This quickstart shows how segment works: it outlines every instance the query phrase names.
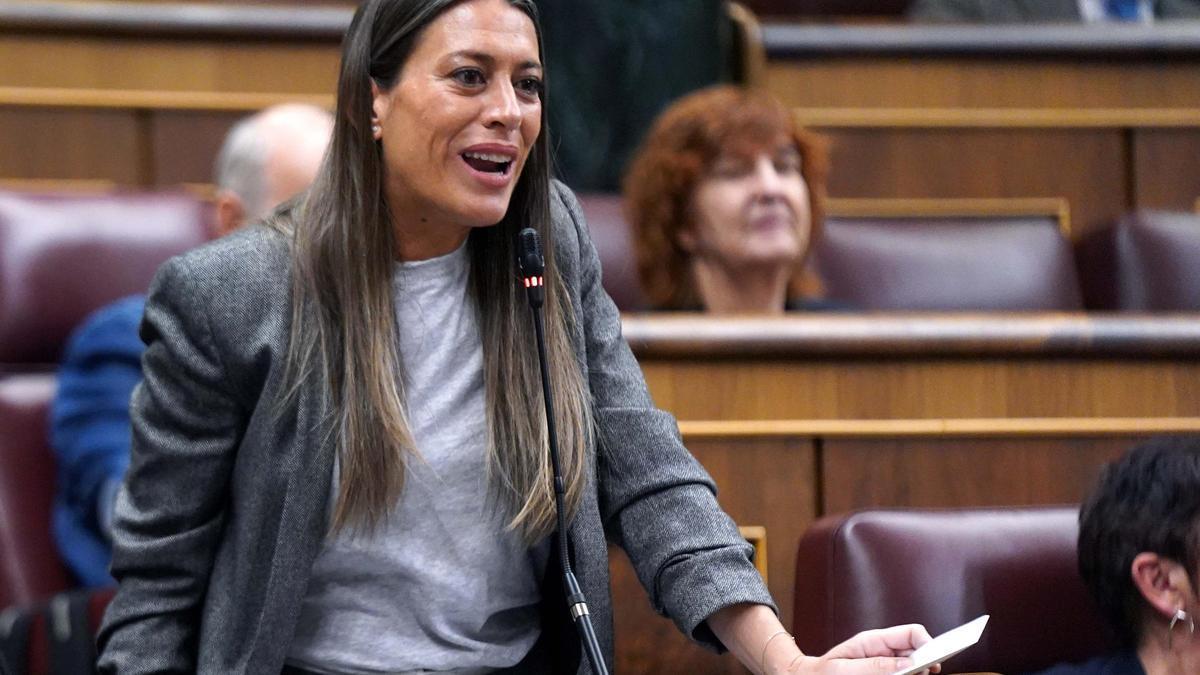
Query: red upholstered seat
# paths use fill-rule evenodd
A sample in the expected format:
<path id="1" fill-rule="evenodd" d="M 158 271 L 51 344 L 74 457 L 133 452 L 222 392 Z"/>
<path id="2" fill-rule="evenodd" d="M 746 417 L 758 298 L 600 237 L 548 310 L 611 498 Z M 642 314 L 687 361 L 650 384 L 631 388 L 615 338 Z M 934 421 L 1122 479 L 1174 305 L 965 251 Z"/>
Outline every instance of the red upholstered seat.
<path id="1" fill-rule="evenodd" d="M 633 240 L 631 227 L 625 219 L 622 196 L 616 194 L 596 193 L 581 193 L 578 197 L 602 266 L 602 284 L 621 311 L 634 311 L 647 309 L 638 276 L 635 249 L 636 244 Z"/>
<path id="2" fill-rule="evenodd" d="M 13 364 L 55 363 L 70 332 L 92 311 L 122 296 L 145 291 L 157 267 L 171 256 L 198 245 L 209 238 L 208 211 L 202 200 L 187 194 L 145 194 L 77 195 L 0 192 L 0 368 L 12 371 Z"/>
<path id="3" fill-rule="evenodd" d="M 73 583 L 54 545 L 51 532 L 51 511 L 56 475 L 54 456 L 48 444 L 48 409 L 56 387 L 53 369 L 72 330 L 91 312 L 121 297 L 146 290 L 157 268 L 168 258 L 206 241 L 210 235 L 210 209 L 201 199 L 187 194 L 118 194 L 94 195 L 0 192 L 0 609 L 14 605 L 35 607 Z M 93 616 L 97 616 L 110 594 L 102 592 L 89 596 Z"/>
<path id="4" fill-rule="evenodd" d="M 1075 310 L 1083 307 L 1071 246 L 1059 229 L 1055 217 L 879 218 L 832 216 L 826 219 L 823 235 L 814 252 L 815 267 L 828 298 L 856 308 L 890 310 Z"/>
<path id="5" fill-rule="evenodd" d="M 813 525 L 800 541 L 796 571 L 794 630 L 799 646 L 808 653 L 819 653 L 862 630 L 904 623 L 921 622 L 935 635 L 985 613 L 992 616 L 980 643 L 948 662 L 948 672 L 1025 672 L 1102 653 L 1109 648 L 1103 622 L 1076 571 L 1077 509 L 1073 507 L 1028 507 L 996 509 L 866 511 L 823 518 Z"/>
<path id="6" fill-rule="evenodd" d="M 55 481 L 54 458 L 46 443 L 47 411 L 56 385 L 52 374 L 24 374 L 20 375 L 0 375 L 0 608 L 15 604 L 26 604 L 42 599 L 69 586 L 70 578 L 52 539 L 50 523 Z"/>
<path id="7" fill-rule="evenodd" d="M 1097 309 L 1140 311 L 1200 311 L 1200 214 L 1182 212 L 1140 211 L 1123 217 L 1119 222 L 1086 238 L 1079 247 L 1080 273 L 1088 306 Z"/>

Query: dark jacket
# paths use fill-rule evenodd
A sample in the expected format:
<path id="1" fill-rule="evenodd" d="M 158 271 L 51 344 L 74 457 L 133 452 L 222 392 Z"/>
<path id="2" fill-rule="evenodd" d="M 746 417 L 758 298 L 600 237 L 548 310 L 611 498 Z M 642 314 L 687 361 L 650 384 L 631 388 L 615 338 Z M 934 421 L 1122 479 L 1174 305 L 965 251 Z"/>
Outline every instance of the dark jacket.
<path id="1" fill-rule="evenodd" d="M 261 226 L 253 226 L 168 262 L 156 275 L 140 332 L 146 344 L 143 381 L 133 396 L 133 452 L 129 472 L 117 503 L 112 571 L 121 585 L 105 616 L 99 639 L 101 672 L 278 673 L 283 664 L 313 562 L 324 542 L 335 448 L 321 431 L 323 382 L 302 388 L 294 405 L 277 410 L 290 320 L 290 254 L 284 237 Z M 655 607 L 672 617 L 684 632 L 711 644 L 714 638 L 703 622 L 713 611 L 737 602 L 772 603 L 750 560 L 752 550 L 717 504 L 711 479 L 682 445 L 674 418 L 654 408 L 639 368 L 623 339 L 617 310 L 600 285 L 599 262 L 573 194 L 556 183 L 552 197 L 556 262 L 570 295 L 572 341 L 591 393 L 598 434 L 586 491 L 569 531 L 576 571 L 585 590 L 602 647 L 612 659 L 612 634 L 605 534 L 625 548 Z M 586 672 L 567 615 L 547 582 L 545 634 L 552 641 L 554 673 Z"/>
<path id="2" fill-rule="evenodd" d="M 628 160 L 660 112 L 679 96 L 728 78 L 729 34 L 721 0 L 537 0 L 543 25 L 547 68 L 549 130 L 558 174 L 580 191 L 617 191 Z"/>
<path id="3" fill-rule="evenodd" d="M 1081 21 L 1078 0 L 916 0 L 909 10 L 909 16 L 917 20 L 978 22 L 983 23 L 1061 22 Z M 1155 17 L 1165 19 L 1177 19 L 1200 18 L 1200 3 L 1195 0 L 1154 0 L 1153 5 Z"/>
<path id="4" fill-rule="evenodd" d="M 1132 651 L 1126 651 L 1094 658 L 1082 663 L 1057 665 L 1049 669 L 1030 675 L 1145 675 L 1145 671 L 1136 653 Z"/>

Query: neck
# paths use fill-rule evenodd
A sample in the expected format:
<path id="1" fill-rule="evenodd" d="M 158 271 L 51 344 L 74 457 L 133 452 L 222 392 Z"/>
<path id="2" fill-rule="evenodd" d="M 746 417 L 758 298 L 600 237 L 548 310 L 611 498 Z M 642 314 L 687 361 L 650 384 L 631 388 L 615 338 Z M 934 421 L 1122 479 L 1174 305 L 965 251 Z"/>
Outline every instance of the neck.
<path id="1" fill-rule="evenodd" d="M 470 231 L 470 227 L 450 225 L 419 216 L 400 217 L 394 210 L 391 214 L 394 233 L 396 259 L 405 262 L 419 261 L 446 255 L 456 250 L 466 239 Z"/>
<path id="2" fill-rule="evenodd" d="M 707 259 L 698 257 L 693 260 L 691 272 L 697 291 L 706 311 L 717 314 L 753 313 L 758 314 L 782 314 L 785 309 L 788 284 L 791 274 L 791 266 L 771 265 L 767 264 L 735 269 L 722 266 Z"/>
<path id="3" fill-rule="evenodd" d="M 1173 648 L 1168 650 L 1166 640 L 1152 639 L 1144 640 L 1142 645 L 1137 649 L 1137 655 L 1147 675 L 1182 675 L 1196 672 L 1200 665 L 1191 655 L 1190 637 L 1177 629 Z M 1162 630 L 1165 636 L 1165 623 Z"/>

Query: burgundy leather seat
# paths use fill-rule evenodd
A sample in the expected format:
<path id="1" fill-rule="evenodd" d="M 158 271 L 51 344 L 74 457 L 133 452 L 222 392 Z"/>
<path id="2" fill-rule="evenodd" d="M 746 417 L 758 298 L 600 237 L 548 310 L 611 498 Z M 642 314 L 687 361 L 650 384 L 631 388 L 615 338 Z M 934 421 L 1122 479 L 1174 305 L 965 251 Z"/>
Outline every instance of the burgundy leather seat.
<path id="1" fill-rule="evenodd" d="M 808 653 L 820 653 L 862 630 L 904 623 L 923 623 L 933 636 L 983 614 L 992 615 L 980 643 L 948 661 L 947 672 L 1024 672 L 1103 653 L 1110 647 L 1103 621 L 1076 571 L 1077 507 L 1026 507 L 992 509 L 866 511 L 822 518 L 809 529 L 800 541 L 796 572 L 794 630 L 799 646 Z"/>
<path id="2" fill-rule="evenodd" d="M 602 285 L 621 311 L 635 311 L 647 309 L 639 279 L 632 230 L 624 215 L 622 198 L 619 194 L 596 193 L 581 193 L 578 197 L 602 266 Z"/>
<path id="3" fill-rule="evenodd" d="M 0 192 L 0 369 L 13 370 L 13 364 L 55 363 L 70 332 L 92 311 L 123 296 L 145 291 L 158 266 L 171 256 L 198 245 L 209 238 L 208 211 L 201 199 L 185 194 L 62 195 Z"/>
<path id="4" fill-rule="evenodd" d="M 829 299 L 857 308 L 875 310 L 1079 310 L 1083 305 L 1071 247 L 1053 217 L 921 218 L 869 218 L 829 217 L 814 253 L 815 268 Z"/>
<path id="5" fill-rule="evenodd" d="M 72 330 L 91 312 L 122 296 L 145 291 L 157 267 L 167 259 L 209 239 L 210 208 L 198 198 L 187 194 L 117 194 L 113 195 L 31 194 L 0 191 L 0 607 L 37 602 L 70 586 L 71 580 L 52 541 L 50 523 L 56 468 L 47 439 L 47 413 L 55 388 L 53 369 Z"/>
<path id="6" fill-rule="evenodd" d="M 0 431 L 0 521 L 0 608 L 15 604 L 27 604 L 69 587 L 69 576 L 52 540 L 50 523 L 55 481 L 54 458 L 46 442 L 48 408 L 55 388 L 54 376 L 50 374 L 27 374 L 23 375 L 0 375 Z"/>
<path id="7" fill-rule="evenodd" d="M 1200 311 L 1200 214 L 1182 212 L 1140 211 L 1124 217 L 1114 225 L 1085 238 L 1079 248 L 1080 273 L 1088 306 L 1095 309 L 1142 311 Z"/>

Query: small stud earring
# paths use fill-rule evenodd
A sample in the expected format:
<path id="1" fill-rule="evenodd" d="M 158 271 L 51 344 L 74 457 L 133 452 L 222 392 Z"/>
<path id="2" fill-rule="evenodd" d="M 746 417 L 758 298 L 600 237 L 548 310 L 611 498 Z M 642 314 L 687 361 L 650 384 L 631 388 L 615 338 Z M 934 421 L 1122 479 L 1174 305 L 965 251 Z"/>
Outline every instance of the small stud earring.
<path id="1" fill-rule="evenodd" d="M 381 132 L 381 126 L 378 124 L 372 124 L 371 129 L 372 133 L 375 135 L 379 135 Z"/>

